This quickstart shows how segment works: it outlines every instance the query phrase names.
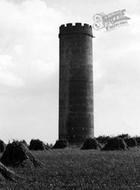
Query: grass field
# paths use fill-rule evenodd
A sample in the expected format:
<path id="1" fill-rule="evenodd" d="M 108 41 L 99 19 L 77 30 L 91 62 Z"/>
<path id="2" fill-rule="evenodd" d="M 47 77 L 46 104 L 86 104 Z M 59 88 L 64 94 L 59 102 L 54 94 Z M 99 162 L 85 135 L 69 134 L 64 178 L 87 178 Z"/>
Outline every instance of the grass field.
<path id="1" fill-rule="evenodd" d="M 31 165 L 26 165 L 25 167 L 11 168 L 19 175 L 23 176 L 25 178 L 20 180 L 16 183 L 7 181 L 1 178 L 0 181 L 0 190 L 20 190 L 24 189 L 29 190 L 88 190 L 113 190 L 130 189 L 134 190 L 140 189 L 140 149 L 136 148 L 126 151 L 110 151 L 106 152 L 102 151 L 86 150 L 80 150 L 77 148 L 69 148 L 62 150 L 58 150 L 40 151 L 32 152 L 45 166 L 35 168 Z"/>

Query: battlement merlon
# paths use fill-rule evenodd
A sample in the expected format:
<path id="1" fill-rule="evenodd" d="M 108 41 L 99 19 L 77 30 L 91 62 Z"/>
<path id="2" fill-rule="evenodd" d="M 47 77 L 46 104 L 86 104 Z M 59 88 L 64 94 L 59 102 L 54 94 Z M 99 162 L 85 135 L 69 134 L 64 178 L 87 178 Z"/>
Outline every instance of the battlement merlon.
<path id="1" fill-rule="evenodd" d="M 92 30 L 92 26 L 88 24 L 77 23 L 73 24 L 71 23 L 67 23 L 66 25 L 64 24 L 60 26 L 59 31 L 59 38 L 61 35 L 65 35 L 78 34 L 83 34 L 88 35 L 92 37 L 93 37 Z"/>

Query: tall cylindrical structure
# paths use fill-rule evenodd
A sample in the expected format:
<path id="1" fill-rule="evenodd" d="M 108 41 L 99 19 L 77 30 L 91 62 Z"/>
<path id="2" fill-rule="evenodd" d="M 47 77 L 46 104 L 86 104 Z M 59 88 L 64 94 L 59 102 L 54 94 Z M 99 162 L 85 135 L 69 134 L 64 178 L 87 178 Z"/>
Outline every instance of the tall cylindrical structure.
<path id="1" fill-rule="evenodd" d="M 60 42 L 60 58 L 59 81 L 59 140 L 63 139 L 68 140 L 69 143 L 74 144 L 78 144 L 83 142 L 86 138 L 93 137 L 93 129 L 94 131 L 93 124 L 93 70 L 92 47 L 92 27 L 87 24 L 82 25 L 81 23 L 77 23 L 73 26 L 70 22 L 69 24 L 63 25 L 60 26 L 59 36 Z"/>

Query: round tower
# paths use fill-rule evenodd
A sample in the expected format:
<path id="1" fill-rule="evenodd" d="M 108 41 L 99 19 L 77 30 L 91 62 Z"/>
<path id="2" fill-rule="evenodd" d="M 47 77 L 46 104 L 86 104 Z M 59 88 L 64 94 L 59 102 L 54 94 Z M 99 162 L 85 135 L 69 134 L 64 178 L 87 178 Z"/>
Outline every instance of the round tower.
<path id="1" fill-rule="evenodd" d="M 60 45 L 60 58 L 59 81 L 59 140 L 65 139 L 71 144 L 79 144 L 83 142 L 86 138 L 93 137 L 93 129 L 94 131 L 93 124 L 93 70 L 92 47 L 92 37 L 93 39 L 92 31 L 92 27 L 87 24 L 82 25 L 81 23 L 77 23 L 73 26 L 71 23 L 64 25 L 60 25 L 59 37 L 60 41 L 59 45 Z"/>

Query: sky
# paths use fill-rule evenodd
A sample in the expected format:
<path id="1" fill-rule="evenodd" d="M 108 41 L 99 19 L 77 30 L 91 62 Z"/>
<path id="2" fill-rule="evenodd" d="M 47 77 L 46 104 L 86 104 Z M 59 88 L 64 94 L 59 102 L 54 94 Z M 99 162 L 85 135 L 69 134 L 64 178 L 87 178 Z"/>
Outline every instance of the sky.
<path id="1" fill-rule="evenodd" d="M 127 25 L 119 27 L 111 31 L 106 31 L 102 30 L 98 31 L 93 30 L 94 36 L 93 43 L 94 97 L 94 120 L 95 136 L 102 135 L 115 135 L 123 133 L 128 133 L 131 135 L 140 135 L 140 55 L 139 51 L 140 37 L 139 33 L 140 29 L 140 2 L 137 0 L 110 0 L 106 1 L 102 0 L 73 0 L 69 1 L 65 0 L 0 0 L 0 138 L 6 141 L 14 139 L 24 139 L 28 141 L 33 138 L 38 138 L 46 142 L 53 143 L 58 137 L 58 91 L 59 87 L 58 83 L 59 75 L 59 41 L 58 37 L 59 27 L 62 24 L 71 22 L 73 23 L 78 22 L 87 23 L 93 25 L 93 16 L 99 13 L 103 13 L 107 14 L 119 10 L 126 9 L 126 15 L 131 18 Z"/>

